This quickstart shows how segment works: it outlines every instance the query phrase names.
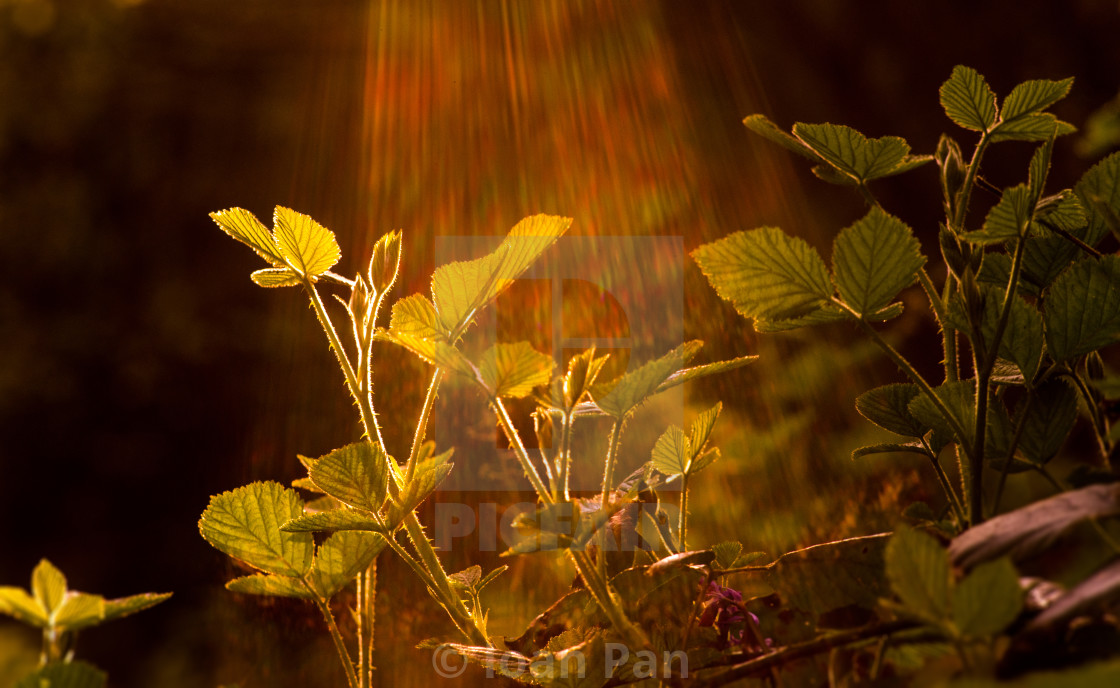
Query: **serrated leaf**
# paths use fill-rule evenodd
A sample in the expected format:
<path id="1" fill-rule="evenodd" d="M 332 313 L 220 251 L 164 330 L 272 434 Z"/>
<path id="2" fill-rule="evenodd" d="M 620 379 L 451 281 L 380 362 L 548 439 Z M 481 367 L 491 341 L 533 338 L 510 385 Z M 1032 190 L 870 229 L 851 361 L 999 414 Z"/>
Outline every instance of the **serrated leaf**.
<path id="1" fill-rule="evenodd" d="M 360 441 L 335 450 L 317 460 L 309 471 L 310 480 L 322 491 L 351 506 L 371 512 L 377 512 L 384 503 L 387 491 L 388 465 L 389 458 L 377 442 Z"/>
<path id="2" fill-rule="evenodd" d="M 485 575 L 477 585 L 477 591 L 481 591 L 485 587 L 508 569 L 509 565 L 503 565 L 496 568 L 489 573 Z"/>
<path id="3" fill-rule="evenodd" d="M 339 260 L 341 252 L 333 233 L 308 216 L 278 205 L 274 212 L 274 227 L 276 242 L 287 264 L 301 274 L 313 279 L 333 267 Z"/>
<path id="4" fill-rule="evenodd" d="M 570 227 L 573 219 L 540 214 L 528 217 L 518 222 L 496 250 L 486 256 L 475 260 L 455 262 L 439 267 L 433 274 L 431 285 L 434 303 L 442 328 L 457 337 L 469 323 L 476 313 L 490 303 L 536 260 Z"/>
<path id="5" fill-rule="evenodd" d="M 652 451 L 651 458 L 652 466 L 668 476 L 673 476 L 685 473 L 691 456 L 691 449 L 689 439 L 684 433 L 682 429 L 676 426 L 670 426 L 658 439 Z"/>
<path id="6" fill-rule="evenodd" d="M 302 284 L 300 276 L 290 268 L 285 267 L 283 268 L 268 268 L 255 271 L 250 276 L 253 282 L 262 287 L 269 288 L 273 288 L 293 286 L 298 286 Z"/>
<path id="7" fill-rule="evenodd" d="M 1032 217 L 1033 201 L 1031 190 L 1025 183 L 1004 190 L 1000 202 L 991 209 L 987 215 L 982 229 L 964 233 L 963 238 L 973 244 L 982 245 L 1002 242 L 1022 237 Z"/>
<path id="8" fill-rule="evenodd" d="M 47 614 L 38 601 L 26 591 L 20 588 L 11 586 L 0 586 L 0 613 L 10 616 L 22 622 L 38 627 L 45 627 L 48 622 Z"/>
<path id="9" fill-rule="evenodd" d="M 788 150 L 815 162 L 820 162 L 821 158 L 799 140 L 781 129 L 765 116 L 760 114 L 755 114 L 747 117 L 743 120 L 744 125 L 753 132 L 760 135 L 769 140 L 782 146 Z"/>
<path id="10" fill-rule="evenodd" d="M 1051 113 L 1035 113 L 1026 115 L 1011 121 L 1002 123 L 993 130 L 990 136 L 991 142 L 996 142 L 1012 140 L 1033 142 L 1040 141 L 1045 141 L 1055 136 L 1067 135 L 1077 131 L 1076 127 L 1069 123 L 1060 120 Z"/>
<path id="11" fill-rule="evenodd" d="M 1033 379 L 1040 365 L 1043 345 L 1043 327 L 1042 316 L 1034 306 L 1026 302 L 1021 296 L 1015 294 L 997 353 L 999 357 L 1016 365 L 1027 382 Z M 979 285 L 983 306 L 979 324 L 983 350 L 987 350 L 994 341 L 1006 288 L 987 283 Z M 956 328 L 967 333 L 969 327 L 963 304 L 957 299 L 950 303 L 950 319 Z"/>
<path id="12" fill-rule="evenodd" d="M 986 131 L 996 122 L 996 97 L 984 78 L 976 70 L 959 64 L 953 70 L 950 78 L 940 86 L 939 92 L 941 105 L 949 118 L 955 123 L 964 128 L 981 132 Z"/>
<path id="13" fill-rule="evenodd" d="M 104 621 L 119 619 L 155 606 L 171 598 L 173 593 L 144 593 L 121 598 L 105 600 L 104 609 Z"/>
<path id="14" fill-rule="evenodd" d="M 316 593 L 324 598 L 330 598 L 341 590 L 362 571 L 370 565 L 387 545 L 385 538 L 376 533 L 353 531 L 340 531 L 331 535 L 318 547 L 309 577 L 312 586 Z"/>
<path id="15" fill-rule="evenodd" d="M 212 497 L 199 522 L 200 531 L 204 539 L 219 550 L 265 572 L 298 577 L 306 573 L 310 566 L 313 552 L 313 544 L 310 534 L 281 532 L 279 526 L 302 514 L 302 501 L 296 492 L 277 483 L 269 481 L 253 483 Z"/>
<path id="16" fill-rule="evenodd" d="M 1048 287 L 1074 259 L 1082 255 L 1082 250 L 1067 239 L 1052 232 L 1045 231 L 1035 233 L 1027 239 L 1022 260 L 1022 276 L 1021 285 L 1025 281 L 1037 291 Z M 1090 246 L 1095 246 L 1108 231 L 1103 223 L 1094 222 L 1091 215 L 1088 223 L 1076 221 L 1076 210 L 1071 204 L 1047 216 L 1047 221 L 1059 227 Z M 985 257 L 985 264 L 991 258 L 999 254 Z M 1010 266 L 1010 257 L 1005 262 Z M 1042 227 L 1036 222 L 1033 226 Z"/>
<path id="17" fill-rule="evenodd" d="M 803 315 L 791 318 L 767 319 L 755 319 L 753 325 L 755 331 L 762 334 L 788 331 L 818 325 L 847 321 L 851 321 L 853 317 L 850 313 L 831 303 L 824 303 L 822 306 Z M 895 315 L 901 313 L 901 304 L 893 304 L 899 306 Z"/>
<path id="18" fill-rule="evenodd" d="M 601 410 L 617 419 L 622 419 L 639 405 L 658 392 L 658 388 L 669 379 L 672 374 L 678 372 L 702 348 L 702 342 L 694 340 L 685 343 L 659 358 L 648 362 L 635 370 L 625 373 L 614 385 L 610 392 L 595 401 Z"/>
<path id="19" fill-rule="evenodd" d="M 285 262 L 273 235 L 253 214 L 246 210 L 237 207 L 211 213 L 210 216 L 223 231 L 233 238 L 249 246 L 261 257 L 269 263 L 278 268 L 285 266 Z"/>
<path id="20" fill-rule="evenodd" d="M 347 530 L 360 531 L 385 532 L 385 526 L 379 523 L 370 513 L 358 509 L 341 508 L 306 514 L 290 520 L 282 524 L 281 529 L 287 532 L 326 532 Z"/>
<path id="21" fill-rule="evenodd" d="M 1020 587 L 1018 574 L 1009 559 L 1001 558 L 977 566 L 960 583 L 953 592 L 952 607 L 954 624 L 961 635 L 968 638 L 986 638 L 1001 632 L 1017 618 L 1022 608 L 1023 593 Z"/>
<path id="22" fill-rule="evenodd" d="M 549 384 L 555 363 L 552 357 L 536 351 L 529 342 L 519 342 L 514 344 L 500 343 L 491 346 L 482 356 L 479 366 L 481 380 L 494 396 L 522 398 L 531 394 L 534 388 Z"/>
<path id="23" fill-rule="evenodd" d="M 1039 465 L 1045 464 L 1057 454 L 1074 425 L 1078 414 L 1078 396 L 1076 391 L 1062 380 L 1051 379 L 1033 391 L 1033 399 L 1029 405 L 1018 445 L 1019 452 L 1030 461 Z"/>
<path id="24" fill-rule="evenodd" d="M 46 559 L 41 559 L 33 571 L 31 581 L 31 589 L 33 596 L 48 616 L 52 615 L 62 602 L 67 592 L 67 582 L 64 574 Z"/>
<path id="25" fill-rule="evenodd" d="M 891 384 L 875 388 L 864 393 L 857 398 L 855 403 L 857 411 L 866 419 L 878 426 L 900 435 L 917 438 L 923 437 L 930 427 L 916 419 L 909 410 L 909 404 L 920 395 L 920 388 L 911 382 L 902 384 Z"/>
<path id="26" fill-rule="evenodd" d="M 395 335 L 409 335 L 423 339 L 445 339 L 450 333 L 442 329 L 435 307 L 430 300 L 421 294 L 414 294 L 396 301 L 392 308 L 390 324 L 390 334 Z"/>
<path id="27" fill-rule="evenodd" d="M 831 299 L 832 288 L 824 262 L 816 251 L 800 238 L 792 237 L 773 227 L 764 227 L 751 230 L 736 232 L 718 241 L 701 246 L 692 252 L 692 256 L 719 295 L 730 302 L 744 316 L 758 320 L 776 320 L 794 318 L 812 312 Z"/>
<path id="28" fill-rule="evenodd" d="M 959 425 L 965 432 L 964 440 L 971 445 L 975 422 L 975 379 L 947 383 L 935 388 L 934 392 L 947 408 Z M 919 395 L 912 400 L 908 406 L 909 412 L 921 423 L 946 436 L 955 437 L 951 424 L 941 413 L 931 400 L 924 395 Z"/>
<path id="29" fill-rule="evenodd" d="M 1114 217 L 1120 214 L 1120 153 L 1114 153 L 1095 165 L 1086 172 L 1076 186 L 1075 191 L 1083 206 L 1089 212 L 1089 226 L 1086 232 L 1088 238 L 1080 237 L 1093 245 L 1108 232 L 1109 218 L 1105 216 L 1110 214 Z"/>
<path id="30" fill-rule="evenodd" d="M 430 363 L 451 372 L 456 372 L 467 376 L 477 380 L 478 372 L 474 366 L 457 348 L 440 339 L 427 339 L 405 334 L 393 334 L 393 341 Z"/>
<path id="31" fill-rule="evenodd" d="M 845 125 L 796 123 L 793 127 L 793 134 L 814 152 L 839 171 L 860 183 L 887 175 L 906 160 L 911 149 L 904 139 L 892 135 L 871 140 L 858 131 Z"/>
<path id="32" fill-rule="evenodd" d="M 42 667 L 21 679 L 13 688 L 104 688 L 107 681 L 107 675 L 90 664 L 80 661 L 71 661 L 67 662 L 53 662 Z"/>
<path id="33" fill-rule="evenodd" d="M 1031 80 L 1018 84 L 1005 99 L 1000 115 L 1005 123 L 1026 114 L 1046 109 L 1066 96 L 1069 92 L 1073 82 L 1073 78 L 1068 78 L 1060 81 L 1044 80 Z"/>
<path id="34" fill-rule="evenodd" d="M 570 408 L 579 403 L 595 382 L 604 365 L 609 358 L 609 354 L 598 357 L 594 356 L 597 350 L 593 347 L 575 356 L 569 361 L 567 370 L 562 383 L 563 396 L 565 405 Z"/>
<path id="35" fill-rule="evenodd" d="M 711 549 L 715 556 L 716 565 L 721 569 L 726 569 L 733 568 L 742 551 L 742 544 L 737 541 L 728 541 L 714 545 Z"/>
<path id="36" fill-rule="evenodd" d="M 314 599 L 315 594 L 305 586 L 300 579 L 286 576 L 263 574 L 254 574 L 236 578 L 226 583 L 226 589 L 236 593 L 304 599 Z"/>
<path id="37" fill-rule="evenodd" d="M 98 624 L 103 621 L 105 612 L 105 601 L 102 596 L 85 593 L 70 591 L 52 615 L 51 622 L 53 627 L 71 630 L 77 630 Z"/>
<path id="38" fill-rule="evenodd" d="M 1037 148 L 1032 156 L 1028 169 L 1028 184 L 1031 198 L 1036 200 L 1041 199 L 1050 168 L 1054 139 L 1052 138 Z M 1042 215 L 1041 209 L 1036 207 L 1035 212 Z"/>
<path id="39" fill-rule="evenodd" d="M 455 573 L 449 574 L 448 578 L 453 588 L 461 590 L 471 590 L 478 584 L 482 577 L 481 570 L 481 566 L 474 565 Z"/>
<path id="40" fill-rule="evenodd" d="M 951 577 L 948 554 L 932 536 L 902 526 L 894 535 L 888 544 L 885 557 L 886 573 L 892 588 L 901 600 L 907 612 L 929 623 L 938 624 L 948 617 L 950 610 L 950 596 Z"/>
<path id="41" fill-rule="evenodd" d="M 695 475 L 719 459 L 721 455 L 719 448 L 711 448 L 693 457 L 688 470 L 689 475 Z"/>
<path id="42" fill-rule="evenodd" d="M 754 362 L 758 360 L 759 356 L 743 356 L 732 359 L 682 369 L 672 374 L 657 388 L 656 393 L 660 393 L 666 390 L 691 380 L 706 376 L 730 371 Z"/>
<path id="43" fill-rule="evenodd" d="M 864 217 L 840 232 L 835 241 L 833 256 L 834 278 L 841 296 L 846 303 L 862 316 L 874 314 L 893 300 L 902 289 L 910 285 L 925 262 L 920 250 L 920 244 L 908 226 L 900 220 L 886 213 L 876 206 Z"/>
<path id="44" fill-rule="evenodd" d="M 448 463 L 454 450 L 448 450 L 438 455 L 418 462 L 414 474 L 413 479 L 406 487 L 398 501 L 390 507 L 390 524 L 395 527 L 403 518 L 405 514 L 420 505 L 429 495 L 433 493 L 452 470 L 454 464 Z"/>
<path id="45" fill-rule="evenodd" d="M 1106 255 L 1099 259 L 1086 258 L 1072 265 L 1057 278 L 1048 290 L 1044 315 L 1047 350 L 1057 362 L 1067 361 L 1110 344 L 1120 336 L 1120 256 Z"/>
<path id="46" fill-rule="evenodd" d="M 717 404 L 699 415 L 690 427 L 689 440 L 692 455 L 689 459 L 694 458 L 704 451 L 711 433 L 722 409 L 722 403 L 717 401 Z"/>

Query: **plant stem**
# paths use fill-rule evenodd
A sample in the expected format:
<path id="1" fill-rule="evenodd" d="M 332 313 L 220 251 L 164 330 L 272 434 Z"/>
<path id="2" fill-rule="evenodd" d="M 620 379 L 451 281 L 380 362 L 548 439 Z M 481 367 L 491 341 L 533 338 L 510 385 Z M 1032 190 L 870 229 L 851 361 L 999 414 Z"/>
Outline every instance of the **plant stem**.
<path id="1" fill-rule="evenodd" d="M 327 601 L 314 592 L 309 582 L 305 578 L 302 583 L 313 594 L 316 605 L 322 613 L 347 677 L 348 685 L 352 688 L 361 688 L 352 660 Z"/>
<path id="2" fill-rule="evenodd" d="M 678 526 L 680 550 L 687 552 L 688 548 L 686 542 L 687 515 L 688 507 L 688 473 L 682 474 L 682 487 L 680 501 L 679 526 Z"/>
<path id="3" fill-rule="evenodd" d="M 1068 370 L 1065 374 L 1073 381 L 1086 404 L 1103 463 L 1107 466 L 1109 452 L 1108 439 L 1108 430 L 1101 415 L 1099 406 L 1085 380 L 1075 370 Z"/>
<path id="4" fill-rule="evenodd" d="M 523 469 L 542 502 L 546 504 L 556 503 L 551 492 L 542 480 L 503 405 L 499 397 L 491 397 L 490 402 L 504 432 L 521 464 Z"/>
<path id="5" fill-rule="evenodd" d="M 944 363 L 946 374 L 945 382 L 955 382 L 958 378 L 957 351 L 956 346 L 956 331 L 950 326 L 945 309 L 951 283 L 951 279 L 946 279 L 945 292 L 945 300 L 939 297 L 930 277 L 924 267 L 918 271 L 918 278 L 923 290 L 926 294 L 942 332 L 943 343 Z"/>
<path id="6" fill-rule="evenodd" d="M 410 483 L 414 475 L 416 461 L 425 438 L 428 424 L 438 390 L 443 374 L 443 370 L 437 367 L 432 375 L 417 423 L 408 459 L 406 463 L 404 484 Z"/>
<path id="7" fill-rule="evenodd" d="M 574 417 L 570 410 L 565 410 L 562 416 L 559 463 L 558 467 L 561 498 L 565 501 L 570 501 L 570 479 L 571 461 L 570 444 Z"/>
<path id="8" fill-rule="evenodd" d="M 969 164 L 956 204 L 951 230 L 958 234 L 962 232 L 972 192 L 983 156 L 990 142 L 989 132 L 984 132 L 974 151 L 972 159 Z"/>
<path id="9" fill-rule="evenodd" d="M 618 418 L 612 427 L 604 468 L 604 474 L 602 486 L 600 509 L 606 509 L 610 502 L 611 493 L 613 489 L 613 474 L 622 430 L 623 420 Z"/>
<path id="10" fill-rule="evenodd" d="M 601 578 L 587 552 L 583 550 L 569 549 L 568 551 L 588 591 L 596 601 L 615 629 L 632 649 L 642 650 L 652 648 L 644 633 L 627 618 L 620 601 L 605 578 Z M 605 553 L 600 552 L 600 559 L 605 558 Z"/>
<path id="11" fill-rule="evenodd" d="M 965 521 L 963 508 L 959 499 L 948 478 L 940 464 L 937 457 L 923 437 L 921 442 L 938 478 L 940 484 L 959 524 L 963 525 Z"/>

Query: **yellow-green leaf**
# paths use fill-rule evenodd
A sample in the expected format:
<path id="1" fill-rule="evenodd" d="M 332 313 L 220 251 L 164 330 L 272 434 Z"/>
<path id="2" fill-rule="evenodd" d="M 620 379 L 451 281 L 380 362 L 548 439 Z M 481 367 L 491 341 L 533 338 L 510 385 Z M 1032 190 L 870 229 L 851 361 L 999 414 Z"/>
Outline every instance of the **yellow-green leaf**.
<path id="1" fill-rule="evenodd" d="M 793 128 L 793 134 L 808 147 L 841 173 L 860 183 L 888 175 L 907 158 L 910 148 L 903 138 L 892 136 L 870 139 L 858 131 L 845 125 L 796 123 Z"/>
<path id="2" fill-rule="evenodd" d="M 1056 361 L 1060 362 L 1072 359 L 1110 344 L 1120 338 L 1120 256 L 1106 255 L 1099 259 L 1085 258 L 1069 267 L 1053 283 L 1048 290 L 1044 315 L 1047 349 Z"/>
<path id="3" fill-rule="evenodd" d="M 478 371 L 470 361 L 456 348 L 442 339 L 428 339 L 406 334 L 393 334 L 393 341 L 430 363 L 451 372 L 456 372 L 477 379 Z"/>
<path id="4" fill-rule="evenodd" d="M 623 375 L 613 386 L 610 392 L 595 401 L 601 410 L 617 419 L 622 419 L 643 402 L 658 392 L 659 387 L 684 366 L 702 347 L 702 342 L 695 340 L 683 344 L 667 354 Z"/>
<path id="5" fill-rule="evenodd" d="M 982 132 L 987 130 L 996 122 L 996 97 L 984 78 L 976 70 L 959 64 L 954 68 L 950 78 L 942 84 L 939 91 L 941 105 L 950 119 L 963 128 Z"/>
<path id="6" fill-rule="evenodd" d="M 104 688 L 107 680 L 107 675 L 90 664 L 79 661 L 60 661 L 50 663 L 40 668 L 33 673 L 22 678 L 13 688 Z"/>
<path id="7" fill-rule="evenodd" d="M 75 630 L 99 624 L 104 620 L 105 612 L 105 601 L 103 596 L 71 591 L 66 596 L 52 615 L 51 622 L 54 627 L 69 630 Z"/>
<path id="8" fill-rule="evenodd" d="M 340 250 L 333 233 L 308 216 L 278 205 L 274 213 L 274 221 L 276 242 L 287 264 L 302 275 L 315 278 L 328 270 L 337 263 L 340 257 Z"/>
<path id="9" fill-rule="evenodd" d="M 420 294 L 414 294 L 396 301 L 392 308 L 390 324 L 390 331 L 392 335 L 407 335 L 423 339 L 445 339 L 450 333 L 442 329 L 439 320 L 439 316 L 433 304 L 424 296 Z"/>
<path id="10" fill-rule="evenodd" d="M 385 499 L 389 472 L 388 461 L 393 460 L 384 453 L 379 443 L 360 441 L 335 450 L 324 456 L 314 463 L 309 471 L 309 477 L 316 486 L 327 494 L 351 506 L 371 512 L 379 511 Z"/>
<path id="11" fill-rule="evenodd" d="M 286 263 L 273 235 L 253 214 L 246 210 L 234 207 L 226 210 L 210 213 L 210 217 L 215 221 L 222 230 L 235 239 L 247 245 L 266 261 L 276 267 L 284 267 Z"/>
<path id="12" fill-rule="evenodd" d="M 281 525 L 281 529 L 287 532 L 314 532 L 348 530 L 384 532 L 385 528 L 371 513 L 359 509 L 338 508 L 329 510 L 311 513 L 292 519 Z"/>
<path id="13" fill-rule="evenodd" d="M 1060 81 L 1044 80 L 1031 80 L 1018 84 L 1005 99 L 1001 113 L 1004 123 L 1017 118 L 1023 115 L 1043 110 L 1065 97 L 1069 92 L 1073 82 L 1073 78 L 1068 78 Z"/>
<path id="14" fill-rule="evenodd" d="M 522 398 L 532 393 L 533 389 L 549 383 L 555 362 L 551 357 L 537 351 L 527 342 L 520 342 L 512 344 L 499 343 L 489 348 L 482 356 L 479 367 L 480 376 L 484 384 L 494 396 Z"/>
<path id="15" fill-rule="evenodd" d="M 366 569 L 377 556 L 387 545 L 385 539 L 377 533 L 353 531 L 340 531 L 331 535 L 318 548 L 310 575 L 310 581 L 316 593 L 324 598 L 329 598 L 341 590 L 360 572 Z"/>
<path id="16" fill-rule="evenodd" d="M 293 286 L 298 286 L 302 283 L 299 275 L 290 268 L 285 267 L 281 268 L 268 268 L 255 271 L 250 276 L 254 283 L 261 287 L 270 288 Z"/>
<path id="17" fill-rule="evenodd" d="M 214 496 L 199 522 L 200 533 L 211 545 L 225 553 L 265 572 L 296 577 L 302 576 L 310 568 L 313 551 L 311 534 L 281 532 L 279 526 L 302 514 L 303 503 L 296 492 L 273 481 L 254 483 Z"/>
<path id="18" fill-rule="evenodd" d="M 236 578 L 226 583 L 225 588 L 236 593 L 304 599 L 313 599 L 315 594 L 306 587 L 300 579 L 286 576 L 263 574 L 254 574 Z"/>
<path id="19" fill-rule="evenodd" d="M 899 597 L 907 612 L 927 622 L 938 624 L 949 617 L 951 577 L 948 554 L 942 546 L 929 535 L 903 527 L 892 536 L 887 546 L 885 558 L 887 576 L 894 591 Z"/>
<path id="20" fill-rule="evenodd" d="M 143 610 L 150 608 L 167 600 L 171 597 L 173 593 L 144 593 L 121 598 L 105 600 L 104 613 L 104 620 L 111 620 L 124 617 Z"/>
<path id="21" fill-rule="evenodd" d="M 64 574 L 46 559 L 42 559 L 32 572 L 31 590 L 36 600 L 48 616 L 53 614 L 63 601 L 67 591 L 67 582 Z"/>
<path id="22" fill-rule="evenodd" d="M 952 606 L 954 626 L 961 635 L 967 638 L 986 638 L 1001 632 L 1017 618 L 1022 608 L 1023 595 L 1019 582 L 1019 576 L 1010 560 L 1004 557 L 978 565 L 965 577 L 953 592 Z"/>
<path id="23" fill-rule="evenodd" d="M 22 622 L 38 627 L 45 627 L 48 622 L 47 614 L 39 602 L 26 591 L 20 588 L 11 586 L 0 586 L 0 613 L 10 616 Z"/>
<path id="24" fill-rule="evenodd" d="M 925 264 L 925 257 L 921 255 L 919 242 L 905 223 L 874 206 L 867 215 L 839 233 L 835 241 L 833 256 L 833 266 L 836 284 L 842 299 L 861 316 L 871 316 L 891 302 L 902 289 L 913 283 L 918 271 Z"/>
<path id="25" fill-rule="evenodd" d="M 692 454 L 689 439 L 684 433 L 682 429 L 674 425 L 669 427 L 656 442 L 651 455 L 653 467 L 668 476 L 673 476 L 685 473 Z"/>

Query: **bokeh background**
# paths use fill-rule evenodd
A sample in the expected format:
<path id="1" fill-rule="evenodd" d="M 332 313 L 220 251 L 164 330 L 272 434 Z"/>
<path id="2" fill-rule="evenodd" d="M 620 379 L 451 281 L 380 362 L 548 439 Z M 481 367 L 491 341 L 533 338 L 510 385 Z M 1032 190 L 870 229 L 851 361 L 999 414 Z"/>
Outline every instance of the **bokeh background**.
<path id="1" fill-rule="evenodd" d="M 937 104 L 937 88 L 957 63 L 976 67 L 1002 95 L 1024 79 L 1076 77 L 1073 93 L 1054 110 L 1078 126 L 1118 93 L 1120 10 L 1115 2 L 841 2 L 411 0 L 0 0 L 0 583 L 24 585 L 39 557 L 50 557 L 77 589 L 117 596 L 144 591 L 175 591 L 170 603 L 82 636 L 78 655 L 109 671 L 113 686 L 340 686 L 337 664 L 315 611 L 297 603 L 237 597 L 221 589 L 235 569 L 198 536 L 196 522 L 210 495 L 256 479 L 292 480 L 300 474 L 294 455 L 323 453 L 357 437 L 352 409 L 311 313 L 297 292 L 259 290 L 247 279 L 258 259 L 217 231 L 206 213 L 240 205 L 266 218 L 277 203 L 308 213 L 339 234 L 345 272 L 359 269 L 372 241 L 388 229 L 403 228 L 407 248 L 398 296 L 425 290 L 440 236 L 499 235 L 528 213 L 572 215 L 579 236 L 680 237 L 685 251 L 739 229 L 776 224 L 827 250 L 836 231 L 864 212 L 860 198 L 815 179 L 797 159 L 746 131 L 742 117 L 761 111 L 786 128 L 795 121 L 847 123 L 872 136 L 902 135 L 918 153 L 932 152 L 940 132 L 953 130 Z M 686 417 L 722 398 L 721 461 L 698 480 L 691 539 L 700 546 L 731 538 L 770 552 L 890 527 L 906 502 L 937 498 L 921 465 L 880 458 L 852 465 L 848 452 L 872 432 L 852 412 L 852 399 L 864 386 L 895 380 L 895 373 L 845 328 L 761 338 L 713 293 L 690 260 L 671 271 L 684 303 L 684 335 L 706 340 L 705 360 L 757 352 L 766 362 L 686 391 Z M 427 685 L 436 678 L 417 641 L 448 631 L 425 592 L 386 555 L 380 568 L 378 661 L 384 685 Z M 494 631 L 513 634 L 569 585 L 565 569 L 543 557 L 520 562 L 488 592 Z M 387 350 L 376 388 L 390 449 L 400 452 L 421 399 L 424 368 Z M 940 201 L 933 166 L 878 184 L 878 197 L 933 249 Z M 34 633 L 0 619 L 0 686 L 9 685 L 37 652 Z M 939 354 L 917 299 L 891 334 L 931 372 Z M 596 307 L 593 297 L 564 304 L 596 335 L 627 335 L 632 324 Z M 534 338 L 530 288 L 502 303 L 504 338 Z M 1031 148 L 1009 143 L 1007 157 L 984 168 L 996 185 L 1022 177 Z M 1068 141 L 1055 152 L 1054 186 L 1070 185 L 1089 162 Z M 498 565 L 496 553 L 475 553 L 469 539 L 446 554 L 449 568 Z M 439 495 L 439 501 L 517 502 L 526 492 Z M 628 436 L 624 464 L 636 467 L 656 437 Z M 1014 487 L 1021 499 L 1042 488 L 1024 480 Z M 652 269 L 640 289 L 665 288 Z"/>

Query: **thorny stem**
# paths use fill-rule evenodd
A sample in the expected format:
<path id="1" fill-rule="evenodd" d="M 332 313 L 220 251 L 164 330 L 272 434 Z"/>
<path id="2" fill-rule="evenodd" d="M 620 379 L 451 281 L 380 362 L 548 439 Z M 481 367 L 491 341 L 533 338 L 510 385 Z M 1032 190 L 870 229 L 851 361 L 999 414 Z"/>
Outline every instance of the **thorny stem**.
<path id="1" fill-rule="evenodd" d="M 943 342 L 944 364 L 946 372 L 946 382 L 955 382 L 958 376 L 956 344 L 956 332 L 950 325 L 945 310 L 943 299 L 938 295 L 935 287 L 928 273 L 923 266 L 918 273 L 919 283 L 926 294 L 942 332 Z M 950 285 L 951 279 L 946 279 L 946 296 Z"/>
<path id="2" fill-rule="evenodd" d="M 958 196 L 951 230 L 959 234 L 963 229 L 972 192 L 979 170 L 981 161 L 991 140 L 987 132 L 984 132 L 974 151 L 972 159 L 969 164 L 964 180 Z"/>
<path id="3" fill-rule="evenodd" d="M 570 501 L 570 476 L 571 462 L 570 445 L 574 415 L 566 409 L 562 417 L 562 425 L 561 429 L 559 463 L 558 470 L 561 496 L 564 501 Z"/>
<path id="4" fill-rule="evenodd" d="M 308 591 L 312 593 L 315 602 L 324 618 L 347 677 L 348 685 L 352 688 L 361 688 L 352 660 L 327 601 L 316 593 L 307 580 L 303 579 L 303 584 Z"/>
<path id="5" fill-rule="evenodd" d="M 631 648 L 641 650 L 650 649 L 651 645 L 644 633 L 627 618 L 622 608 L 621 602 L 611 588 L 609 581 L 599 577 L 594 564 L 585 550 L 569 549 L 568 551 L 575 566 L 590 593 L 613 626 Z M 599 559 L 605 558 L 602 552 Z"/>
<path id="6" fill-rule="evenodd" d="M 502 428 L 510 444 L 522 465 L 523 469 L 542 502 L 546 504 L 553 504 L 555 501 L 550 491 L 541 478 L 517 432 L 500 398 L 494 396 L 489 400 Z"/>
<path id="7" fill-rule="evenodd" d="M 681 551 L 689 552 L 686 542 L 687 515 L 688 507 L 688 473 L 682 474 L 682 485 L 680 501 L 680 509 L 678 530 L 680 547 Z"/>
<path id="8" fill-rule="evenodd" d="M 622 429 L 623 422 L 621 418 L 615 421 L 612 427 L 604 468 L 604 474 L 601 493 L 601 498 L 600 509 L 606 509 L 610 502 L 611 493 L 613 489 L 613 476 Z"/>
<path id="9" fill-rule="evenodd" d="M 957 520 L 960 524 L 964 525 L 964 512 L 958 496 L 953 488 L 943 468 L 940 464 L 937 456 L 924 438 L 921 438 L 921 442 L 927 456 L 930 460 L 935 472 Z"/>
<path id="10" fill-rule="evenodd" d="M 429 419 L 443 375 L 443 370 L 437 367 L 432 375 L 417 424 L 408 459 L 406 464 L 404 484 L 410 483 L 414 475 L 418 455 L 425 438 Z"/>

